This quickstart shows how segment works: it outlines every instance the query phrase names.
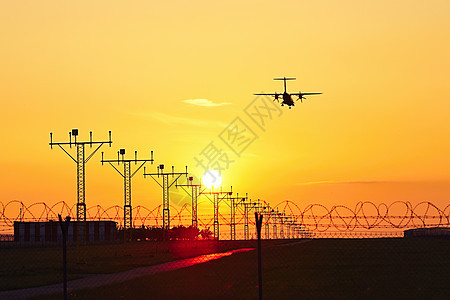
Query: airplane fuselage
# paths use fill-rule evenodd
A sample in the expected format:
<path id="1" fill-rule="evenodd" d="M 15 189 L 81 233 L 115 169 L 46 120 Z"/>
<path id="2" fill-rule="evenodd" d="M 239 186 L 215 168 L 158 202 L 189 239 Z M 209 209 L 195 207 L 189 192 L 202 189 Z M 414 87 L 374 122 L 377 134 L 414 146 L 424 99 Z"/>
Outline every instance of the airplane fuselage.
<path id="1" fill-rule="evenodd" d="M 285 91 L 283 94 L 283 100 L 282 105 L 286 104 L 286 105 L 290 106 L 294 106 L 294 102 L 290 94 Z"/>

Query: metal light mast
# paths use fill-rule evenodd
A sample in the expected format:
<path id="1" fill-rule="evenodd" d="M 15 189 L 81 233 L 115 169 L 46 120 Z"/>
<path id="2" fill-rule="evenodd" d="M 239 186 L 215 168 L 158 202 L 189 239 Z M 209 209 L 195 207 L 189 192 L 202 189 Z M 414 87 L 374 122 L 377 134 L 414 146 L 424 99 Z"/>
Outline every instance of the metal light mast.
<path id="1" fill-rule="evenodd" d="M 287 225 L 287 238 L 290 239 L 291 239 L 291 233 L 294 223 L 293 218 L 292 220 L 292 216 L 286 216 L 286 220 L 285 222 Z"/>
<path id="2" fill-rule="evenodd" d="M 269 207 L 269 211 L 267 220 L 265 224 L 265 235 L 266 239 L 270 239 L 269 227 L 269 223 L 272 215 L 272 211 Z"/>
<path id="3" fill-rule="evenodd" d="M 93 141 L 92 136 L 93 138 L 92 131 L 90 133 L 90 140 L 85 142 L 77 141 L 78 129 L 73 129 L 69 134 L 69 142 L 53 142 L 52 135 L 50 132 L 50 145 L 52 149 L 54 145 L 59 146 L 77 165 L 77 221 L 86 221 L 86 215 L 85 192 L 85 165 L 93 156 L 100 148 L 103 144 L 108 143 L 110 147 L 112 143 L 111 138 L 111 131 L 109 131 L 109 141 Z M 92 145 L 98 145 L 92 153 L 86 158 L 85 155 L 85 145 L 89 145 L 92 149 Z M 76 147 L 76 158 L 74 158 L 63 146 L 68 144 L 70 149 L 72 145 Z M 74 137 L 74 141 L 72 141 L 72 137 Z"/>
<path id="4" fill-rule="evenodd" d="M 208 194 L 213 195 L 214 219 L 213 223 L 214 235 L 214 239 L 220 240 L 219 239 L 219 203 L 227 196 L 231 196 L 232 194 L 232 189 L 231 187 L 231 191 L 227 192 L 222 191 L 214 192 L 216 191 L 212 190 L 209 192 L 202 192 L 202 194 Z M 224 196 L 220 197 L 218 197 L 222 194 L 226 194 Z"/>
<path id="5" fill-rule="evenodd" d="M 192 227 L 197 228 L 198 228 L 198 220 L 197 207 L 198 193 L 198 186 L 192 185 L 192 189 L 191 193 L 192 201 L 191 205 L 192 207 Z"/>
<path id="6" fill-rule="evenodd" d="M 281 222 L 280 227 L 281 225 L 280 230 L 280 235 L 281 239 L 284 239 L 284 218 L 285 214 L 283 211 L 283 215 L 282 213 L 280 217 Z"/>
<path id="7" fill-rule="evenodd" d="M 290 227 L 291 217 L 286 215 L 284 210 L 283 213 L 279 215 L 281 222 L 281 226 L 280 233 L 281 239 L 283 239 L 285 238 L 284 231 L 284 226 L 285 224 L 288 225 L 287 230 L 287 237 L 289 240 L 290 236 Z"/>
<path id="8" fill-rule="evenodd" d="M 265 231 L 265 239 L 270 239 L 269 234 L 269 224 L 271 216 L 273 211 L 269 205 L 264 200 L 264 203 L 268 206 L 263 206 L 261 210 L 260 214 L 266 214 Z"/>
<path id="9" fill-rule="evenodd" d="M 293 220 L 292 223 L 292 235 L 293 239 L 298 239 L 298 225 L 296 220 Z"/>
<path id="10" fill-rule="evenodd" d="M 278 220 L 280 213 L 279 215 L 278 207 L 276 213 L 272 210 L 272 211 L 275 215 L 273 226 L 273 233 L 274 239 L 275 239 L 279 238 L 277 236 L 277 218 Z"/>
<path id="11" fill-rule="evenodd" d="M 252 210 L 250 209 L 255 209 L 257 213 L 261 207 L 260 207 L 259 203 L 255 202 L 245 202 L 249 199 L 248 198 L 246 193 L 246 197 L 241 200 L 238 204 L 244 206 L 244 239 L 247 240 L 249 239 L 249 230 L 248 213 Z"/>
<path id="12" fill-rule="evenodd" d="M 176 187 L 181 187 L 190 197 L 191 195 L 192 216 L 192 227 L 197 228 L 198 228 L 198 216 L 197 212 L 198 204 L 197 206 L 198 198 L 203 192 L 206 188 L 201 184 L 193 184 L 194 178 L 195 177 L 188 177 L 188 179 L 187 184 L 176 184 Z M 189 192 L 183 187 L 190 187 L 191 191 Z"/>
<path id="13" fill-rule="evenodd" d="M 281 221 L 281 227 L 280 234 L 282 239 L 283 239 L 285 238 L 284 233 L 284 226 L 286 223 L 287 227 L 287 238 L 290 239 L 291 221 L 292 221 L 290 216 L 286 216 L 286 211 L 283 211 L 283 212 L 280 217 Z"/>
<path id="14" fill-rule="evenodd" d="M 127 239 L 124 232 L 124 238 L 125 239 L 131 240 L 131 231 L 133 226 L 132 217 L 131 192 L 131 180 L 134 175 L 144 166 L 147 161 L 153 163 L 153 151 L 151 151 L 151 159 L 137 159 L 137 151 L 135 151 L 135 159 L 124 159 L 125 149 L 120 149 L 117 154 L 118 155 L 117 159 L 111 160 L 104 160 L 102 151 L 102 163 L 109 163 L 124 179 L 124 231 L 129 233 Z M 114 166 L 113 163 L 117 163 L 118 166 L 122 162 L 124 167 L 123 173 Z M 140 163 L 139 167 L 132 173 L 131 169 L 131 164 L 133 161 L 136 165 Z"/>
<path id="15" fill-rule="evenodd" d="M 236 194 L 236 197 L 229 197 L 230 202 L 231 214 L 231 220 L 230 224 L 231 228 L 231 240 L 236 240 L 236 216 L 235 218 L 236 210 L 236 202 L 235 202 L 237 199 L 239 204 L 239 200 L 245 200 L 245 198 L 239 198 L 238 194 Z"/>
<path id="16" fill-rule="evenodd" d="M 174 172 L 174 168 L 172 165 L 172 172 L 168 172 L 164 173 L 164 164 L 160 164 L 157 168 L 157 173 L 146 173 L 144 167 L 144 178 L 149 175 L 163 190 L 163 228 L 164 232 L 170 228 L 170 221 L 169 198 L 169 190 L 172 185 L 178 180 L 181 175 L 188 175 L 187 170 L 187 165 L 186 168 L 186 172 Z M 159 179 L 160 175 L 162 178 L 162 185 L 155 177 L 155 176 Z M 172 181 L 171 183 L 168 176 L 172 175 Z"/>

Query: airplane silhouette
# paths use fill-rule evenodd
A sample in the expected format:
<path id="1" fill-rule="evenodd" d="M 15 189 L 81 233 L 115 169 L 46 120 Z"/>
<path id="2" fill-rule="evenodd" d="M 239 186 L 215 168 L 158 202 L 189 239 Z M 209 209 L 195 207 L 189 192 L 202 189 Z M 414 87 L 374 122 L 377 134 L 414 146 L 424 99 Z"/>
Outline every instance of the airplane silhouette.
<path id="1" fill-rule="evenodd" d="M 265 94 L 267 93 L 259 94 L 253 94 L 256 95 L 264 95 L 273 96 L 274 100 L 273 101 L 277 100 L 279 103 L 279 97 L 282 96 L 283 101 L 281 102 L 281 106 L 288 105 L 290 110 L 292 108 L 291 107 L 295 105 L 292 96 L 298 96 L 298 100 L 297 98 L 296 101 L 301 100 L 299 101 L 303 102 L 303 99 L 307 99 L 303 96 L 308 95 L 314 95 L 323 94 L 321 93 L 301 93 L 303 92 L 295 93 L 288 93 L 286 89 L 286 81 L 289 80 L 294 80 L 297 78 L 288 78 L 284 77 L 282 78 L 274 78 L 274 80 L 283 80 L 284 82 L 284 93 L 280 94 L 275 92 L 276 93 Z"/>

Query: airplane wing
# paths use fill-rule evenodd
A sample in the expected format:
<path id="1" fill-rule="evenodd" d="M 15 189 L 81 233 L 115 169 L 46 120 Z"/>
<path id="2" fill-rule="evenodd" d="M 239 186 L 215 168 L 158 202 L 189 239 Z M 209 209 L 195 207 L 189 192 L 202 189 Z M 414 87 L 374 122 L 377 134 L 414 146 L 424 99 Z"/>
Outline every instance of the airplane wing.
<path id="1" fill-rule="evenodd" d="M 261 93 L 257 94 L 253 94 L 256 95 L 266 95 L 271 96 L 282 95 L 282 92 L 281 94 L 279 93 L 269 93 L 271 94 L 267 93 Z"/>
<path id="2" fill-rule="evenodd" d="M 323 93 L 290 93 L 290 95 L 298 96 L 311 95 L 316 95 L 321 94 Z"/>

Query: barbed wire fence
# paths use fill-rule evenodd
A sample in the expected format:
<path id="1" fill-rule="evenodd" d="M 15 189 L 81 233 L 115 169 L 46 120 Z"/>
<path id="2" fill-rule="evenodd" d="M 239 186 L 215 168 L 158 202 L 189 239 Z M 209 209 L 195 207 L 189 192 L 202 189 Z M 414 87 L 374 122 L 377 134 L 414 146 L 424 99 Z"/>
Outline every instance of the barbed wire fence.
<path id="1" fill-rule="evenodd" d="M 265 229 L 262 239 L 293 238 L 332 238 L 391 237 L 402 236 L 403 230 L 416 228 L 445 227 L 450 225 L 450 204 L 444 207 L 439 207 L 430 202 L 423 202 L 413 205 L 409 202 L 399 201 L 388 204 L 382 203 L 378 205 L 372 202 L 358 202 L 354 208 L 340 205 L 329 208 L 321 204 L 310 204 L 302 209 L 295 203 L 291 201 L 284 201 L 273 207 L 280 212 L 277 216 L 266 216 L 263 225 Z M 15 221 L 30 222 L 37 222 L 56 221 L 59 215 L 76 217 L 76 204 L 70 205 L 63 201 L 48 206 L 45 202 L 38 202 L 27 205 L 22 202 L 15 200 L 4 203 L 0 202 L 0 232 L 2 240 L 13 240 L 13 226 Z M 133 207 L 133 224 L 134 228 L 145 227 L 162 227 L 162 204 L 152 208 L 140 205 Z M 116 222 L 121 229 L 123 225 L 123 207 L 117 205 L 106 207 L 95 205 L 87 209 L 87 220 L 96 221 L 112 220 Z M 190 226 L 192 211 L 190 205 L 185 204 L 181 207 L 171 206 L 171 226 Z M 219 220 L 221 228 L 220 239 L 230 239 L 231 223 L 231 214 L 223 208 L 219 213 Z M 236 206 L 236 239 L 244 239 L 244 212 L 242 208 Z M 201 212 L 198 216 L 198 228 L 209 228 L 213 227 L 214 215 Z M 253 219 L 249 218 L 248 225 L 252 233 L 249 238 L 255 238 L 255 224 Z"/>

